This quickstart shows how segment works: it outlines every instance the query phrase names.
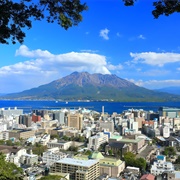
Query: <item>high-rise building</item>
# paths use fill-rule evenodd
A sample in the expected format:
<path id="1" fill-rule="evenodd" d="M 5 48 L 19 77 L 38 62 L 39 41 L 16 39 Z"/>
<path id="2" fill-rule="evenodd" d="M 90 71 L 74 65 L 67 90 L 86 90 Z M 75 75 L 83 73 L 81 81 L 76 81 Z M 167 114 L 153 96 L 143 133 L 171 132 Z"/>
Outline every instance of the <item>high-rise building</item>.
<path id="1" fill-rule="evenodd" d="M 53 120 L 58 120 L 59 124 L 64 125 L 65 123 L 65 113 L 61 111 L 56 111 L 54 112 L 53 113 Z"/>
<path id="2" fill-rule="evenodd" d="M 20 115 L 19 118 L 19 124 L 27 125 L 26 126 L 26 127 L 30 127 L 32 122 L 32 117 L 29 115 Z"/>
<path id="3" fill-rule="evenodd" d="M 41 121 L 41 116 L 39 115 L 33 114 L 32 117 L 32 121 L 36 123 L 37 122 Z"/>
<path id="4" fill-rule="evenodd" d="M 81 130 L 82 129 L 83 121 L 83 115 L 79 113 L 71 114 L 72 113 L 68 114 L 67 119 L 67 126 L 70 127 L 77 128 L 75 129 Z"/>

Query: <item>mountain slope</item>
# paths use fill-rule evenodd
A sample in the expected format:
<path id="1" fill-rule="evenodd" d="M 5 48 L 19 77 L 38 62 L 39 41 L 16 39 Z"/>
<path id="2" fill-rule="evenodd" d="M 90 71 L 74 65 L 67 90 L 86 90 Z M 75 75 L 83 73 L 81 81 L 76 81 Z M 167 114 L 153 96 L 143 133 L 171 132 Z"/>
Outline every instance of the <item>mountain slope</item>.
<path id="1" fill-rule="evenodd" d="M 15 99 L 50 99 L 73 100 L 101 100 L 124 101 L 180 101 L 180 96 L 173 95 L 165 93 L 152 91 L 138 86 L 126 80 L 120 78 L 114 75 L 90 74 L 86 72 L 81 73 L 75 72 L 74 73 L 45 85 L 18 93 L 15 93 L 4 96 L 4 98 Z"/>
<path id="2" fill-rule="evenodd" d="M 164 92 L 177 95 L 180 95 L 180 87 L 176 86 L 178 87 L 175 87 L 171 86 L 173 87 L 167 87 L 159 89 L 155 89 L 154 91 L 160 92 Z"/>

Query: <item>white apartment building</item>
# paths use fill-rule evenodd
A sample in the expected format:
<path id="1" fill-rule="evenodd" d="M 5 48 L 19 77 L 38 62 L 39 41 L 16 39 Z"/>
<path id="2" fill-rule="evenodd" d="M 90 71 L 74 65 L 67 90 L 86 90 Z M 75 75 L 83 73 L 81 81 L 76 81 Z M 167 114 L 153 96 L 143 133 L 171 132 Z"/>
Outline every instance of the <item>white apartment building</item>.
<path id="1" fill-rule="evenodd" d="M 67 141 L 69 142 L 48 142 L 47 145 L 48 148 L 52 148 L 57 147 L 61 150 L 65 150 L 70 149 L 68 148 L 72 145 L 72 141 Z"/>
<path id="2" fill-rule="evenodd" d="M 47 145 L 47 143 L 48 143 L 50 139 L 50 135 L 48 134 L 46 134 L 42 136 L 39 142 L 39 143 L 43 145 Z"/>
<path id="3" fill-rule="evenodd" d="M 151 167 L 150 172 L 151 170 L 151 174 L 156 175 L 154 176 L 160 175 L 164 172 L 170 172 L 170 173 L 174 172 L 174 165 L 170 162 L 166 162 L 166 156 L 162 155 L 157 155 L 156 157 L 157 159 L 153 164 Z"/>
<path id="4" fill-rule="evenodd" d="M 65 153 L 59 152 L 59 148 L 57 147 L 53 148 L 52 148 L 48 150 L 49 151 L 43 153 L 42 159 L 43 163 L 45 163 L 49 166 L 51 165 L 57 161 L 63 159 L 61 158 L 66 158 L 68 155 Z"/>
<path id="5" fill-rule="evenodd" d="M 98 148 L 99 148 L 101 144 L 108 142 L 108 134 L 104 134 L 103 132 L 99 132 L 98 134 L 89 138 L 88 149 L 98 150 Z"/>

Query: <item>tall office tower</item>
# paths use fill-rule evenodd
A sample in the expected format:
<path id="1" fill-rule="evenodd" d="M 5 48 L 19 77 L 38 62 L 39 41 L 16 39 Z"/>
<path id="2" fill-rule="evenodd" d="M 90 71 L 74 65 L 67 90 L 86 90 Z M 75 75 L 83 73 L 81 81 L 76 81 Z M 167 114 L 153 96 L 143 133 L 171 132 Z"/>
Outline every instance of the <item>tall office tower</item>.
<path id="1" fill-rule="evenodd" d="M 32 122 L 32 117 L 29 115 L 20 115 L 19 118 L 19 124 L 23 124 L 27 126 L 25 127 L 30 127 Z"/>
<path id="2" fill-rule="evenodd" d="M 56 120 L 57 119 L 60 125 L 61 123 L 61 125 L 65 124 L 65 113 L 61 111 L 55 111 L 53 114 L 53 120 Z"/>
<path id="3" fill-rule="evenodd" d="M 83 115 L 79 113 L 73 114 L 69 113 L 71 114 L 68 114 L 67 119 L 67 126 L 77 128 L 75 129 L 81 130 L 82 129 L 83 121 Z"/>

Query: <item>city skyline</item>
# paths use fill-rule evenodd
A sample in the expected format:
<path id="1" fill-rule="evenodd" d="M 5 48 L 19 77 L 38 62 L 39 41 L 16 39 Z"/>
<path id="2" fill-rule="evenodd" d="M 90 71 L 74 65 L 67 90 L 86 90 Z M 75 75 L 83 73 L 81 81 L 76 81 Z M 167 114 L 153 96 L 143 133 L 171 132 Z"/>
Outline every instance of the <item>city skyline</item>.
<path id="1" fill-rule="evenodd" d="M 33 26 L 31 30 L 26 30 L 26 37 L 23 44 L 10 45 L 0 45 L 0 81 L 1 85 L 0 89 L 0 93 L 5 93 L 18 92 L 45 84 L 68 75 L 74 71 L 83 72 L 109 74 L 115 74 L 119 77 L 125 79 L 145 88 L 151 89 L 155 89 L 172 86 L 180 86 L 180 81 L 179 77 L 180 71 L 180 43 L 178 43 L 180 27 L 179 23 L 180 13 L 175 13 L 167 17 L 162 15 L 157 19 L 154 18 L 151 12 L 153 9 L 152 0 L 145 1 L 141 0 L 137 1 L 134 6 L 130 7 L 124 6 L 122 0 L 86 0 L 89 9 L 83 13 L 83 21 L 77 26 L 65 30 L 55 23 L 49 25 L 45 20 L 33 22 Z"/>

